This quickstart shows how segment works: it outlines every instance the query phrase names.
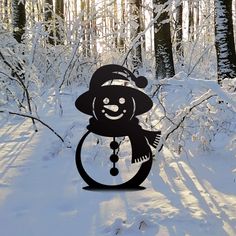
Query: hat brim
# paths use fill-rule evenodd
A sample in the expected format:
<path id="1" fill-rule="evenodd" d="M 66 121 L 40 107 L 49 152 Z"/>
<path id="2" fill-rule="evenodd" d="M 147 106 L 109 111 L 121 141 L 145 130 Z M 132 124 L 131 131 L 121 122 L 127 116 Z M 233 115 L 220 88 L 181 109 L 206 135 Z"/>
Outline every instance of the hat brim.
<path id="1" fill-rule="evenodd" d="M 136 107 L 135 110 L 135 115 L 139 115 L 144 113 L 148 111 L 152 108 L 153 104 L 152 100 L 144 93 L 136 89 L 130 87 L 126 87 L 117 85 L 112 85 L 108 86 L 104 86 L 97 89 L 95 90 L 97 91 L 90 90 L 84 93 L 78 97 L 75 103 L 76 108 L 80 111 L 84 113 L 92 116 L 93 114 L 93 104 L 94 98 L 104 96 L 104 94 L 110 95 L 114 94 L 118 94 L 125 97 L 131 97 L 134 99 Z"/>

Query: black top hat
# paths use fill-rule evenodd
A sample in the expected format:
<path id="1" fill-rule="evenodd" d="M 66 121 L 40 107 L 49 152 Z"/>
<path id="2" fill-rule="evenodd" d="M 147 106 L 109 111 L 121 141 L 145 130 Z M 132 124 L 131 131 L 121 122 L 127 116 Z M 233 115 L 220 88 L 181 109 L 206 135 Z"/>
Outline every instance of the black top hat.
<path id="1" fill-rule="evenodd" d="M 118 85 L 107 85 L 103 86 L 107 81 L 122 80 L 128 81 L 132 80 L 138 88 L 145 88 L 147 85 L 147 80 L 144 76 L 140 76 L 136 77 L 133 73 L 124 67 L 119 65 L 112 64 L 106 65 L 101 67 L 93 73 L 90 83 L 90 86 L 88 91 L 79 96 L 75 103 L 76 108 L 84 113 L 89 115 L 93 115 L 92 106 L 94 98 L 102 96 L 105 94 L 118 94 L 125 97 L 130 96 L 134 99 L 136 107 L 135 108 L 135 115 L 139 115 L 144 113 L 151 109 L 153 104 L 151 99 L 144 93 L 137 89 L 129 87 Z"/>

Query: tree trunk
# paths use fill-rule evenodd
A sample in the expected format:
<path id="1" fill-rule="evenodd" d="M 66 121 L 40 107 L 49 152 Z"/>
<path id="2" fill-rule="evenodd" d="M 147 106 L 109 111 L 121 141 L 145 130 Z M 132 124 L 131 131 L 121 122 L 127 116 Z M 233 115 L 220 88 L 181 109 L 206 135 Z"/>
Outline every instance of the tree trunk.
<path id="1" fill-rule="evenodd" d="M 8 23 L 9 25 L 9 17 L 8 13 L 9 15 L 8 11 L 9 13 L 8 6 L 8 0 L 4 0 L 4 15 L 3 22 L 6 23 L 7 27 L 9 27 Z"/>
<path id="2" fill-rule="evenodd" d="M 33 24 L 34 26 L 36 21 L 35 12 L 35 5 L 34 7 L 35 3 L 32 1 L 30 4 L 31 19 L 31 20 Z"/>
<path id="3" fill-rule="evenodd" d="M 141 7 L 140 10 L 141 14 L 140 12 L 140 18 L 141 26 L 140 24 L 141 31 L 142 33 L 145 29 L 145 11 L 144 7 Z M 144 33 L 142 36 L 142 46 L 141 44 L 142 48 L 142 52 L 143 52 L 145 51 L 146 53 L 146 37 Z"/>
<path id="4" fill-rule="evenodd" d="M 232 12 L 232 0 L 215 0 L 215 44 L 217 56 L 218 83 L 220 84 L 224 78 L 232 78 L 236 77 L 236 58 L 233 27 Z"/>
<path id="5" fill-rule="evenodd" d="M 166 77 L 168 78 L 174 76 L 175 73 L 174 66 L 172 50 L 171 34 L 170 29 L 170 25 L 169 16 L 168 12 L 164 9 L 160 16 L 154 24 L 154 45 L 156 69 L 156 78 L 158 79 L 162 79 Z M 153 0 L 153 4 L 155 6 L 153 13 L 154 19 L 157 15 L 156 6 L 158 8 L 157 9 L 161 7 L 160 3 L 161 4 L 163 4 L 167 2 L 166 0 Z"/>
<path id="6" fill-rule="evenodd" d="M 119 41 L 119 46 L 120 50 L 124 50 L 125 48 L 125 28 L 123 27 L 125 24 L 125 0 L 121 0 L 121 33 Z"/>
<path id="7" fill-rule="evenodd" d="M 45 0 L 44 14 L 45 20 L 47 23 L 46 27 L 46 31 L 48 31 L 49 35 L 48 39 L 48 43 L 51 43 L 49 44 L 54 45 L 55 41 L 54 43 L 53 25 L 52 19 L 53 7 L 53 0 Z"/>
<path id="8" fill-rule="evenodd" d="M 5 10 L 4 6 L 4 2 L 2 1 L 0 1 L 0 18 L 1 22 L 4 22 L 4 10 Z"/>
<path id="9" fill-rule="evenodd" d="M 91 27 L 90 12 L 91 11 L 90 8 L 90 0 L 86 0 L 86 17 L 87 21 L 85 22 L 87 22 L 86 27 L 86 34 L 87 38 L 86 43 L 87 43 L 86 48 L 87 53 L 86 54 L 89 58 L 91 55 Z"/>
<path id="10" fill-rule="evenodd" d="M 56 14 L 62 18 L 63 20 L 64 18 L 64 0 L 56 0 L 55 10 Z"/>
<path id="11" fill-rule="evenodd" d="M 56 39 L 56 44 L 63 44 L 63 40 L 64 26 L 64 0 L 56 0 L 55 5 L 55 12 L 57 16 L 56 17 L 56 35 L 57 41 Z"/>
<path id="12" fill-rule="evenodd" d="M 117 1 L 114 1 L 114 35 L 113 33 L 115 40 L 114 38 L 115 42 L 115 47 L 118 48 L 118 12 Z"/>
<path id="13" fill-rule="evenodd" d="M 200 22 L 200 13 L 199 15 L 200 11 L 200 3 L 201 2 L 197 1 L 195 3 L 194 9 L 196 17 L 195 24 L 195 29 L 197 30 L 199 26 Z"/>
<path id="14" fill-rule="evenodd" d="M 86 32 L 85 17 L 85 0 L 81 0 L 80 4 L 80 8 L 82 13 L 81 22 L 82 20 L 81 24 L 82 23 L 81 25 L 82 29 L 82 46 L 83 44 L 82 50 L 83 56 L 86 57 Z"/>
<path id="15" fill-rule="evenodd" d="M 189 18 L 188 27 L 188 37 L 189 41 L 193 41 L 194 39 L 194 7 L 193 0 L 188 0 L 188 20 Z"/>
<path id="16" fill-rule="evenodd" d="M 177 55 L 180 59 L 184 56 L 182 43 L 183 37 L 183 31 L 182 27 L 183 21 L 183 4 L 181 1 L 176 7 L 176 51 Z"/>
<path id="17" fill-rule="evenodd" d="M 79 2 L 76 0 L 74 0 L 74 4 L 73 15 L 73 20 L 77 19 L 78 15 L 78 6 Z M 78 38 L 78 30 L 79 32 L 78 27 L 75 31 L 75 35 L 74 33 L 75 37 L 76 42 Z"/>
<path id="18" fill-rule="evenodd" d="M 13 0 L 12 3 L 12 17 L 13 31 L 13 35 L 16 40 L 20 43 L 22 42 L 22 37 L 25 32 L 26 20 L 25 3 L 25 1 Z"/>
<path id="19" fill-rule="evenodd" d="M 131 27 L 131 39 L 134 40 L 138 35 L 141 31 L 141 17 L 142 11 L 141 7 L 142 3 L 141 0 L 130 0 L 130 12 L 132 19 L 131 21 L 132 23 L 130 27 Z M 136 72 L 138 68 L 141 67 L 142 63 L 142 52 L 141 47 L 142 49 L 141 42 L 142 44 L 142 39 L 140 36 L 140 38 L 134 46 L 132 52 L 132 63 L 134 67 L 134 69 Z"/>
<path id="20" fill-rule="evenodd" d="M 97 55 L 97 28 L 96 17 L 97 19 L 95 5 L 95 0 L 91 0 L 91 14 L 93 17 L 93 19 L 91 21 L 91 40 L 92 46 L 91 44 L 93 55 L 95 58 Z"/>
<path id="21" fill-rule="evenodd" d="M 74 15 L 74 19 L 77 19 L 78 14 L 77 11 L 77 4 L 78 6 L 77 0 L 74 0 L 74 9 L 73 13 L 74 11 L 73 17 Z"/>

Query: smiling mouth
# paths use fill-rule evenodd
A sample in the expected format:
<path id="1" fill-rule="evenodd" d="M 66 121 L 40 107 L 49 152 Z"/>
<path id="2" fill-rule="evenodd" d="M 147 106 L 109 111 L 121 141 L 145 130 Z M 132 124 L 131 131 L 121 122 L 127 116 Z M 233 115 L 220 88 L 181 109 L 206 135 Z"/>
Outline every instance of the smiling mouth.
<path id="1" fill-rule="evenodd" d="M 109 119 L 113 120 L 117 120 L 123 117 L 124 114 L 121 113 L 120 115 L 116 116 L 111 116 L 106 113 L 105 112 L 105 116 Z"/>

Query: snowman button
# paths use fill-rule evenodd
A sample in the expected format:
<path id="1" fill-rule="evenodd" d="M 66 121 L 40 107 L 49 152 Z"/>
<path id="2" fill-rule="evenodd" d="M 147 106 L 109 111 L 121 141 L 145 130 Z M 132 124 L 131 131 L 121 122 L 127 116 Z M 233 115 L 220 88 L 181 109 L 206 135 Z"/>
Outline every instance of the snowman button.
<path id="1" fill-rule="evenodd" d="M 117 176 L 119 172 L 119 170 L 115 167 L 114 167 L 110 169 L 110 174 L 113 176 Z"/>
<path id="2" fill-rule="evenodd" d="M 119 145 L 116 141 L 112 141 L 110 144 L 110 148 L 114 150 L 117 149 L 118 149 Z"/>
<path id="3" fill-rule="evenodd" d="M 110 157 L 110 161 L 114 163 L 118 162 L 119 158 L 116 154 L 112 154 Z"/>

